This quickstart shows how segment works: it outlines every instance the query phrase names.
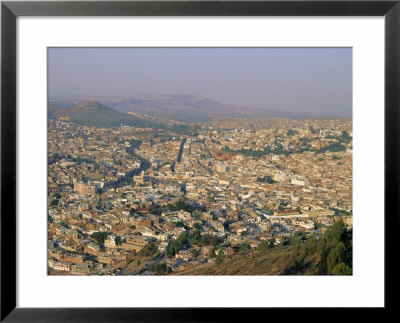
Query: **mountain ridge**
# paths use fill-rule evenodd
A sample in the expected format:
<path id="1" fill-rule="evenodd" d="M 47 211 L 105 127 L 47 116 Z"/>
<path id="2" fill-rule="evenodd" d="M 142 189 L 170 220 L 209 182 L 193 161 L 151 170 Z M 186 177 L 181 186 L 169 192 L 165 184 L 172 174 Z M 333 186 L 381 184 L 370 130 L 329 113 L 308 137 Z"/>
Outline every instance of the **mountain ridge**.
<path id="1" fill-rule="evenodd" d="M 54 119 L 65 118 L 75 123 L 83 125 L 100 126 L 108 127 L 113 126 L 125 125 L 141 127 L 149 127 L 160 126 L 152 122 L 139 117 L 122 113 L 106 106 L 94 100 L 91 100 L 67 107 L 60 106 L 55 104 L 48 104 L 48 119 Z"/>
<path id="2" fill-rule="evenodd" d="M 193 121 L 202 122 L 223 117 L 237 117 L 254 118 L 258 117 L 271 118 L 319 118 L 325 116 L 306 114 L 298 114 L 270 109 L 265 109 L 253 107 L 230 105 L 221 103 L 217 101 L 203 96 L 185 95 L 139 95 L 141 96 L 129 97 L 63 97 L 49 99 L 49 103 L 57 103 L 62 105 L 75 104 L 79 104 L 85 101 L 95 100 L 100 102 L 117 111 L 125 114 L 129 112 L 157 116 L 161 116 L 181 121 Z"/>

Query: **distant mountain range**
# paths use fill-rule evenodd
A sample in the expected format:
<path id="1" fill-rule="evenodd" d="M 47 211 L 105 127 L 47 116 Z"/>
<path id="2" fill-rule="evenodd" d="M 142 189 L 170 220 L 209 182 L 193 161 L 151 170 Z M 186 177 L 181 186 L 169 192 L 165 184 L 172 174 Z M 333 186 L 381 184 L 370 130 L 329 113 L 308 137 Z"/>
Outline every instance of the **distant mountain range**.
<path id="1" fill-rule="evenodd" d="M 127 113 L 134 113 L 145 114 L 151 116 L 161 116 L 176 120 L 185 121 L 208 121 L 215 118 L 232 117 L 247 117 L 284 118 L 303 118 L 322 117 L 304 114 L 300 115 L 288 112 L 250 107 L 238 106 L 223 104 L 214 100 L 204 97 L 185 95 L 148 95 L 131 98 L 113 97 L 61 97 L 49 99 L 49 103 L 64 107 L 73 106 L 80 112 L 79 115 L 83 115 L 77 106 L 83 102 L 95 100 L 111 108 L 116 112 L 123 113 L 125 117 Z M 113 114 L 113 117 L 118 118 L 118 114 Z M 109 111 L 105 114 L 111 116 L 111 112 Z M 68 110 L 64 109 L 62 113 L 67 113 Z"/>
<path id="2" fill-rule="evenodd" d="M 53 119 L 64 118 L 78 124 L 105 127 L 125 125 L 141 127 L 159 127 L 159 125 L 139 116 L 134 116 L 123 113 L 107 107 L 96 101 L 92 100 L 75 105 L 69 106 L 62 106 L 54 104 L 48 104 L 48 118 Z"/>

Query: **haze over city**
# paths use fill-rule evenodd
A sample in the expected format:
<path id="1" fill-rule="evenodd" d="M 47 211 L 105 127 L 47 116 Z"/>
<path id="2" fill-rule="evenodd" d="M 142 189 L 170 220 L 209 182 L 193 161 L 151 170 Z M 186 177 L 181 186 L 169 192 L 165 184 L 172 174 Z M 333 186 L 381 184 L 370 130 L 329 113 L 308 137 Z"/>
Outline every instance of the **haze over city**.
<path id="1" fill-rule="evenodd" d="M 352 117 L 352 48 L 346 48 L 49 48 L 48 55 L 49 97 L 88 96 L 99 96 L 134 97 L 142 95 L 191 95 L 205 97 L 227 105 L 260 108 L 297 114 L 306 114 L 318 116 Z"/>
<path id="2" fill-rule="evenodd" d="M 352 51 L 343 48 L 168 48 L 55 48 L 49 49 L 48 148 L 48 187 L 47 211 L 48 275 L 288 275 L 352 275 L 353 261 L 352 229 L 353 225 L 353 123 L 351 118 L 352 84 Z"/>

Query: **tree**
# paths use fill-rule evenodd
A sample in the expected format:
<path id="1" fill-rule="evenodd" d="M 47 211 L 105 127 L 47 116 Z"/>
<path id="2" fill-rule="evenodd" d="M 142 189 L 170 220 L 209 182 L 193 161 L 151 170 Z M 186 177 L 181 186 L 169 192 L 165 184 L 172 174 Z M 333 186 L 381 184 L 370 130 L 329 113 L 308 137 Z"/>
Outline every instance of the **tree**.
<path id="1" fill-rule="evenodd" d="M 327 258 L 328 273 L 329 272 L 331 272 L 335 266 L 343 260 L 343 254 L 345 250 L 345 247 L 343 242 L 339 242 L 330 252 Z"/>
<path id="2" fill-rule="evenodd" d="M 200 241 L 200 245 L 202 246 L 206 246 L 210 244 L 211 236 L 209 235 L 203 235 L 202 237 L 201 235 Z"/>
<path id="3" fill-rule="evenodd" d="M 289 246 L 291 243 L 291 239 L 289 237 L 285 236 L 282 240 L 281 245 L 284 246 Z"/>
<path id="4" fill-rule="evenodd" d="M 170 204 L 168 205 L 170 210 L 173 211 L 187 210 L 187 206 L 185 201 L 184 199 L 180 199 L 180 200 L 173 204 Z"/>
<path id="5" fill-rule="evenodd" d="M 270 209 L 266 206 L 263 208 L 263 211 L 268 215 L 273 215 L 274 213 L 274 211 Z"/>
<path id="6" fill-rule="evenodd" d="M 334 224 L 327 233 L 327 236 L 329 239 L 334 241 L 334 245 L 336 245 L 338 241 L 339 242 L 343 232 L 345 231 L 345 225 L 342 220 L 340 220 L 334 223 Z"/>
<path id="7" fill-rule="evenodd" d="M 209 257 L 211 258 L 215 258 L 216 256 L 216 252 L 215 252 L 217 248 L 215 246 L 211 251 Z"/>
<path id="8" fill-rule="evenodd" d="M 257 178 L 257 182 L 265 182 L 269 184 L 273 184 L 277 182 L 271 178 L 273 177 L 265 175 L 266 176 Z"/>
<path id="9" fill-rule="evenodd" d="M 251 250 L 251 247 L 249 243 L 245 242 L 241 244 L 240 245 L 239 250 L 242 251 L 247 251 Z"/>
<path id="10" fill-rule="evenodd" d="M 223 263 L 224 261 L 225 256 L 224 253 L 223 249 L 220 249 L 216 258 L 215 264 L 218 265 Z"/>
<path id="11" fill-rule="evenodd" d="M 102 202 L 101 195 L 99 195 L 99 198 L 97 202 L 97 206 L 100 207 L 101 207 Z"/>
<path id="12" fill-rule="evenodd" d="M 347 131 L 342 131 L 341 137 L 343 138 L 341 139 L 347 140 L 351 140 L 352 138 Z"/>
<path id="13" fill-rule="evenodd" d="M 164 263 L 159 263 L 157 264 L 152 267 L 152 271 L 156 273 L 157 274 L 162 274 L 166 272 L 167 270 L 166 264 Z"/>
<path id="14" fill-rule="evenodd" d="M 269 241 L 269 243 L 268 248 L 271 249 L 275 247 L 276 242 L 275 238 L 271 238 Z"/>
<path id="15" fill-rule="evenodd" d="M 207 197 L 208 201 L 212 203 L 216 202 L 215 198 L 213 197 L 215 196 L 211 196 L 211 195 Z"/>
<path id="16" fill-rule="evenodd" d="M 60 199 L 62 197 L 60 193 L 59 192 L 55 192 L 57 193 L 54 193 L 54 197 L 57 199 Z"/>
<path id="17" fill-rule="evenodd" d="M 53 159 L 58 160 L 64 158 L 62 156 L 57 153 L 54 153 L 52 156 Z"/>
<path id="18" fill-rule="evenodd" d="M 154 254 L 151 258 L 152 261 L 154 261 L 160 256 L 160 252 L 158 252 Z"/>
<path id="19" fill-rule="evenodd" d="M 211 241 L 210 239 L 210 244 L 216 246 L 221 242 L 221 238 L 220 238 L 217 236 L 212 236 Z"/>
<path id="20" fill-rule="evenodd" d="M 139 257 L 149 257 L 153 255 L 158 249 L 156 245 L 154 244 L 148 244 L 137 253 Z"/>
<path id="21" fill-rule="evenodd" d="M 51 207 L 58 206 L 59 202 L 57 199 L 55 199 L 51 201 L 50 205 Z"/>
<path id="22" fill-rule="evenodd" d="M 352 269 L 348 266 L 342 262 L 333 267 L 332 272 L 333 275 L 352 275 Z"/>
<path id="23" fill-rule="evenodd" d="M 201 231 L 198 229 L 196 229 L 193 233 L 191 238 L 189 240 L 190 244 L 199 245 L 200 245 L 201 241 Z"/>
<path id="24" fill-rule="evenodd" d="M 106 238 L 109 233 L 107 232 L 94 232 L 91 236 L 98 244 L 103 245 L 104 245 L 104 242 Z"/>
<path id="25" fill-rule="evenodd" d="M 122 245 L 122 241 L 120 237 L 118 236 L 116 236 L 114 240 L 115 240 L 115 244 L 118 246 Z"/>
<path id="26" fill-rule="evenodd" d="M 172 245 L 168 247 L 167 246 L 166 252 L 166 256 L 170 257 L 175 256 L 175 255 L 177 251 L 176 252 L 175 248 L 172 247 Z"/>
<path id="27" fill-rule="evenodd" d="M 167 256 L 175 256 L 175 254 L 179 252 L 179 251 L 184 245 L 188 243 L 190 238 L 188 233 L 186 232 L 185 232 L 181 234 L 173 241 L 172 241 L 171 245 L 167 248 L 166 253 Z"/>
<path id="28" fill-rule="evenodd" d="M 266 252 L 269 248 L 269 242 L 265 240 L 262 240 L 260 244 L 258 245 L 257 250 L 261 252 Z"/>

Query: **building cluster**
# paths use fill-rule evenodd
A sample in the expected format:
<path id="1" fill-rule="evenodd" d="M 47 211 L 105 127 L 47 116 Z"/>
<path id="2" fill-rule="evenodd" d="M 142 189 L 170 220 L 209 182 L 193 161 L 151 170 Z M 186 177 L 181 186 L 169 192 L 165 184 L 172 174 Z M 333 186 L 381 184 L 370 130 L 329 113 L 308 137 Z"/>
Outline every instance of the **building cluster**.
<path id="1" fill-rule="evenodd" d="M 234 255 L 241 246 L 256 248 L 264 239 L 279 244 L 292 235 L 316 236 L 339 219 L 352 226 L 352 122 L 348 120 L 325 119 L 317 120 L 268 119 L 264 120 L 229 119 L 200 123 L 196 135 L 169 133 L 154 135 L 154 130 L 127 127 L 101 128 L 79 126 L 63 121 L 49 121 L 48 144 L 48 266 L 50 274 L 98 275 L 153 274 L 160 268 L 166 273 L 179 273 L 213 263 L 221 251 L 227 256 Z"/>

